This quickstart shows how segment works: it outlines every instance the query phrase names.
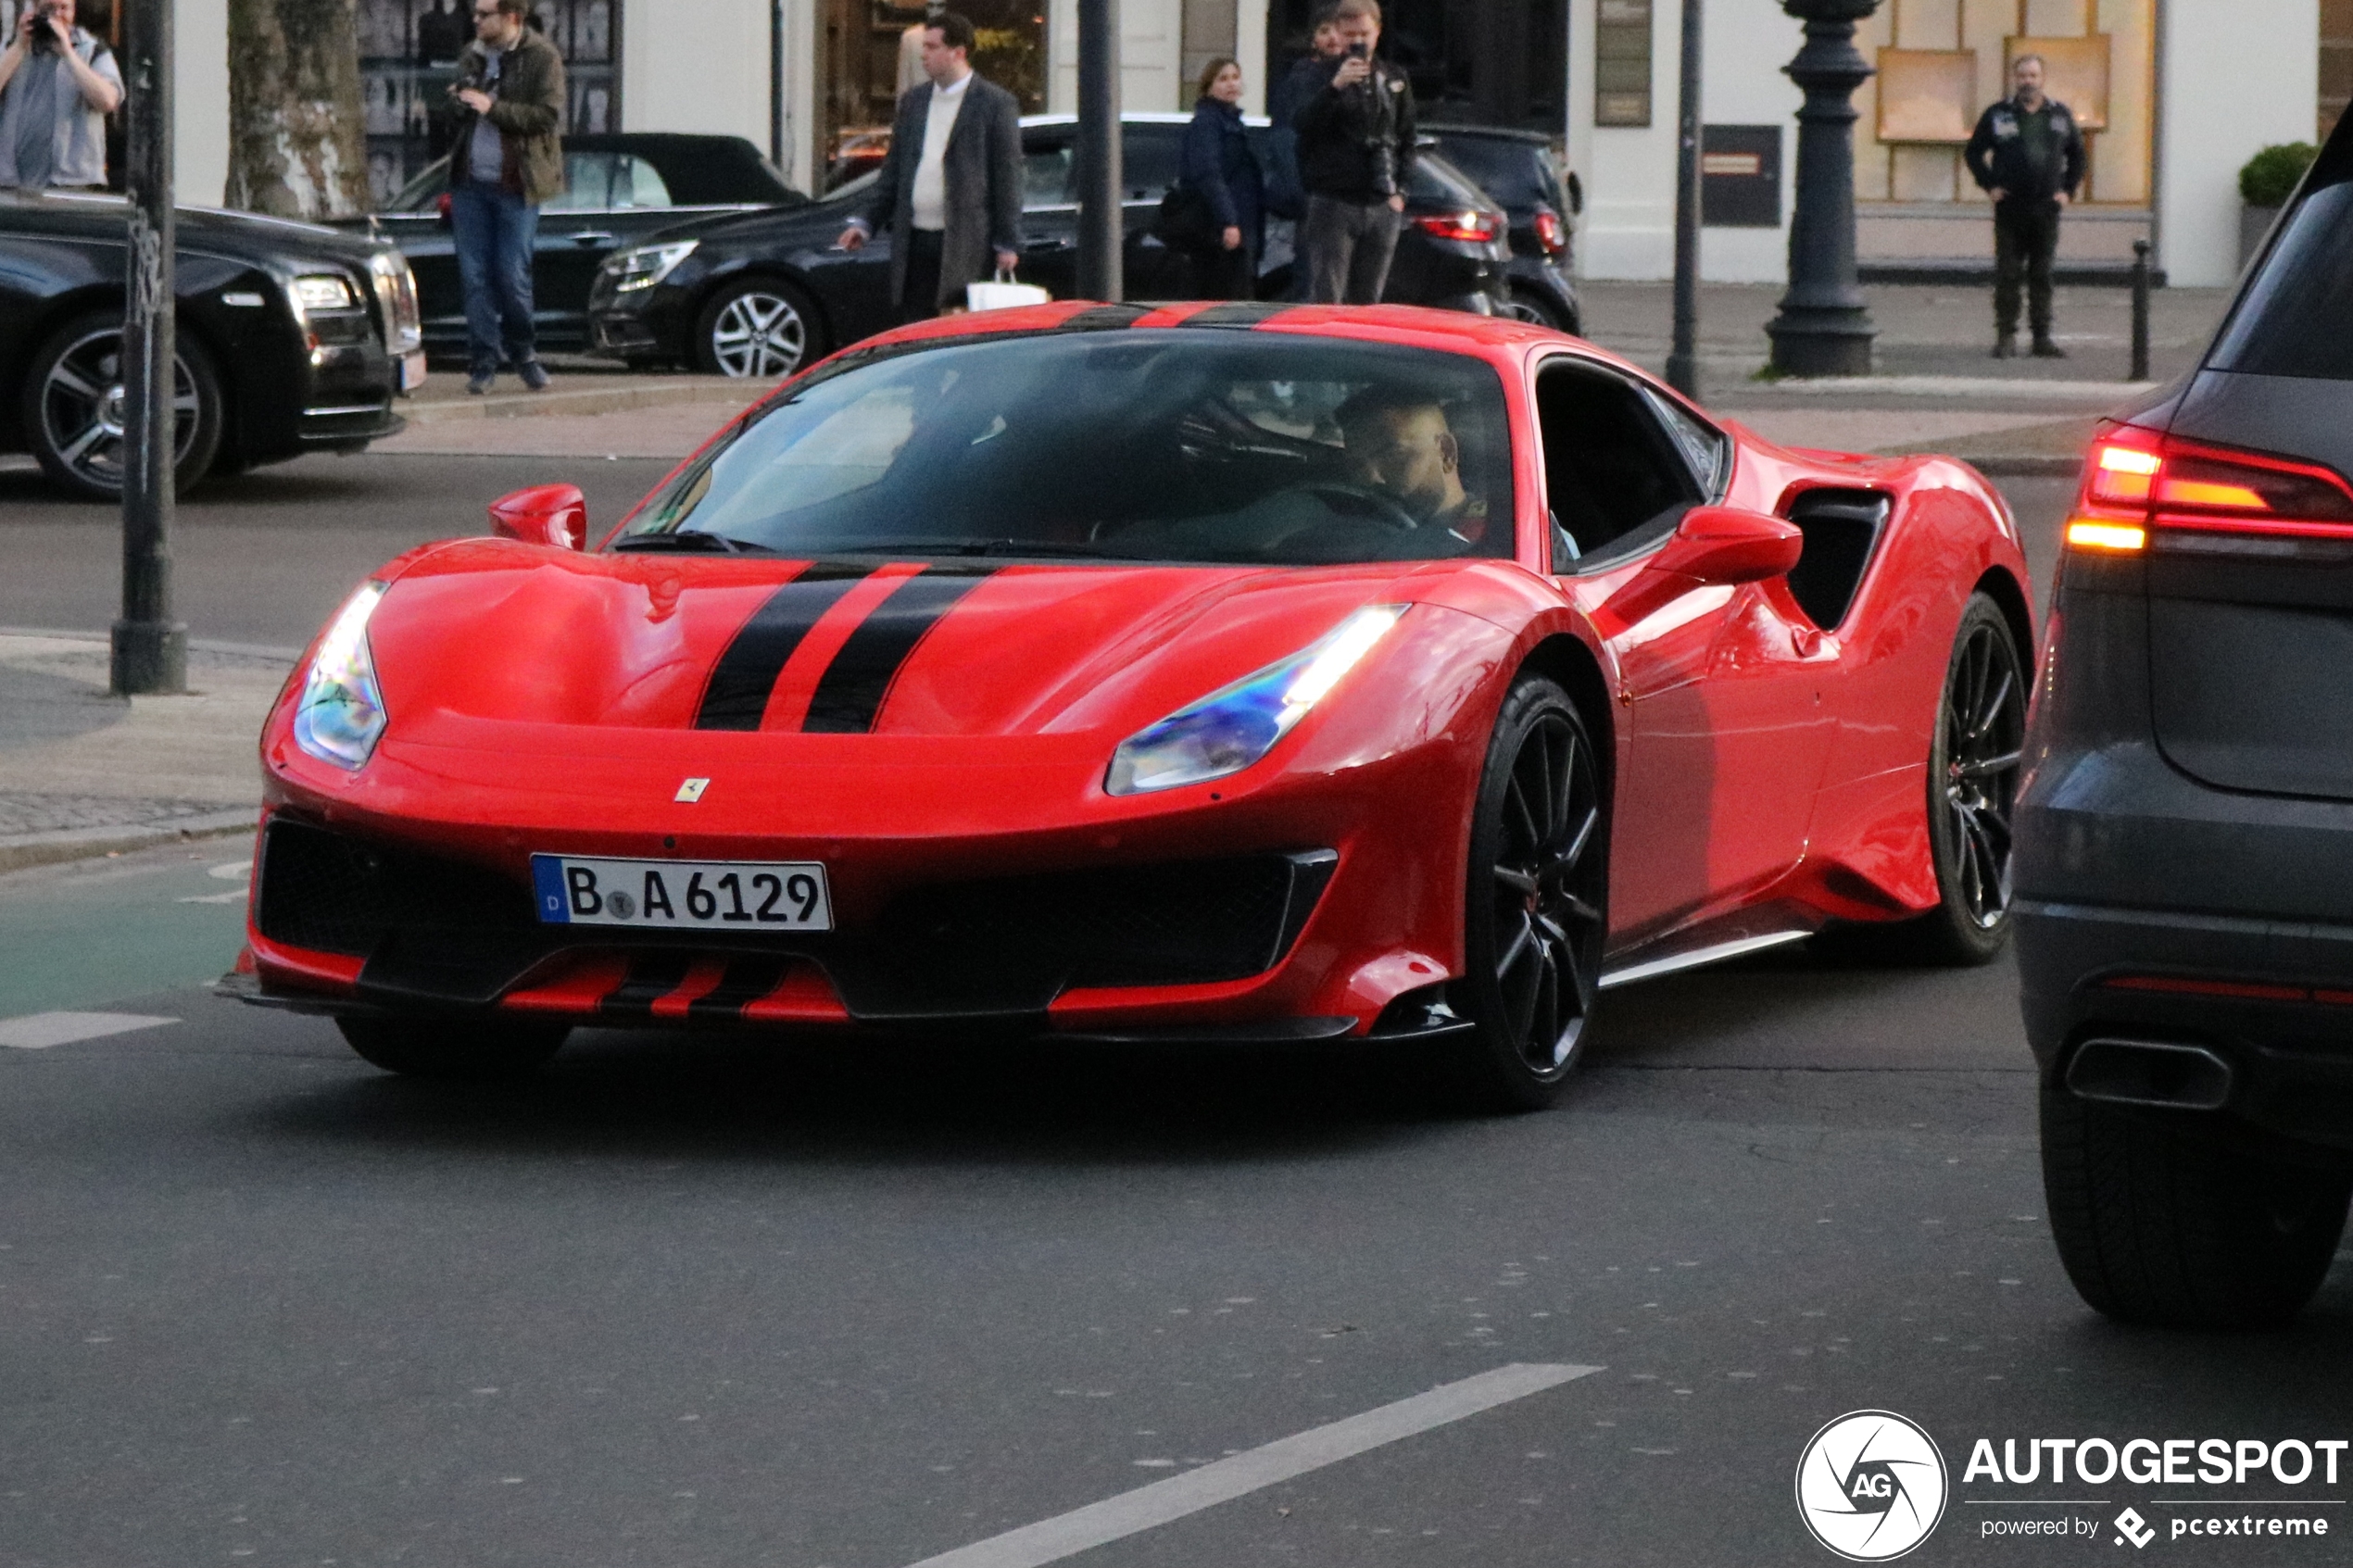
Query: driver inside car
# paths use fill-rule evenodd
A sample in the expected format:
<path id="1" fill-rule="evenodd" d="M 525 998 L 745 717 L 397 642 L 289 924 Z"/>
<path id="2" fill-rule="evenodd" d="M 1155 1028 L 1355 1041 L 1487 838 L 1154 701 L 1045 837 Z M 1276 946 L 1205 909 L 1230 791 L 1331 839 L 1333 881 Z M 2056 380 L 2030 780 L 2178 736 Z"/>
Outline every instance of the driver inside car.
<path id="1" fill-rule="evenodd" d="M 1462 448 L 1441 404 L 1402 388 L 1376 388 L 1356 394 L 1336 411 L 1348 463 L 1358 483 L 1395 501 L 1421 527 L 1443 528 L 1466 545 L 1479 541 L 1488 527 L 1484 499 L 1468 493 L 1462 481 Z"/>

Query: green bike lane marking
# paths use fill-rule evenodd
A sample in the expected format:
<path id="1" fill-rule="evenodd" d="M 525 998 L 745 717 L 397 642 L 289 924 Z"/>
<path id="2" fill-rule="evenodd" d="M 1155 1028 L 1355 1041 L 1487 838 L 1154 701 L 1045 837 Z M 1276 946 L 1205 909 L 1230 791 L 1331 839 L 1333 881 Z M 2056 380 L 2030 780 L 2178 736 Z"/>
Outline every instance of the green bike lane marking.
<path id="1" fill-rule="evenodd" d="M 240 834 L 105 858 L 37 867 L 0 876 L 0 1021 L 56 1010 L 84 1009 L 214 980 L 233 965 L 244 938 L 245 871 L 250 862 L 252 836 Z"/>

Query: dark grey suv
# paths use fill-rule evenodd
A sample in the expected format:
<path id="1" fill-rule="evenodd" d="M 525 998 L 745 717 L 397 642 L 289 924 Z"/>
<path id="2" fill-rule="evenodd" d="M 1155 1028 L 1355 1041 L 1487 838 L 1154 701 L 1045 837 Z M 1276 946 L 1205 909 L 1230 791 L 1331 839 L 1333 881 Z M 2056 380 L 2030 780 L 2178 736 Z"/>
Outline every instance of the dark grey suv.
<path id="1" fill-rule="evenodd" d="M 2069 1273 L 2088 1303 L 2120 1320 L 2204 1326 L 2276 1323 L 2302 1308 L 2332 1265 L 2353 1190 L 2353 120 L 2340 123 L 2272 234 L 2198 370 L 2099 432 L 2067 532 L 2017 813 L 2016 912 L 2026 1025 L 2043 1072 L 2042 1148 L 2053 1232 Z"/>

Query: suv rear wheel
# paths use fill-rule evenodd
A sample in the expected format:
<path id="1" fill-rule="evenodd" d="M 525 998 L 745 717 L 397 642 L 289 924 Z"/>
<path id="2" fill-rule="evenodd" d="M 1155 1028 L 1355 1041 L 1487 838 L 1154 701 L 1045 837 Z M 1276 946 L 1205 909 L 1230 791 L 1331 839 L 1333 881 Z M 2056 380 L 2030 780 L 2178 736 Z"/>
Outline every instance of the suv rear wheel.
<path id="1" fill-rule="evenodd" d="M 2108 1317 L 2137 1323 L 2194 1328 L 2243 1328 L 2279 1325 L 2294 1316 L 2315 1293 L 2328 1271 L 2347 1221 L 2353 1179 L 2264 1158 L 2182 1122 L 2090 1101 L 2056 1087 L 2042 1094 L 2042 1160 L 2052 1229 L 2062 1263 L 2083 1300 Z"/>

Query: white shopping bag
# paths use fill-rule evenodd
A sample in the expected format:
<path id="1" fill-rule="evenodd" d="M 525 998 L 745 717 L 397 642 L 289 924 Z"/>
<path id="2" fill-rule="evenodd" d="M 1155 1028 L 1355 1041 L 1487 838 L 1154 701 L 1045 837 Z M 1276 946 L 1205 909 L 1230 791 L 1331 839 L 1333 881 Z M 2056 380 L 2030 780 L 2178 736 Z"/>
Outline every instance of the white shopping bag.
<path id="1" fill-rule="evenodd" d="M 993 282 L 976 282 L 967 284 L 967 310 L 977 312 L 1050 303 L 1051 296 L 1048 290 L 1039 286 L 1016 282 L 1010 271 L 1000 270 Z"/>

